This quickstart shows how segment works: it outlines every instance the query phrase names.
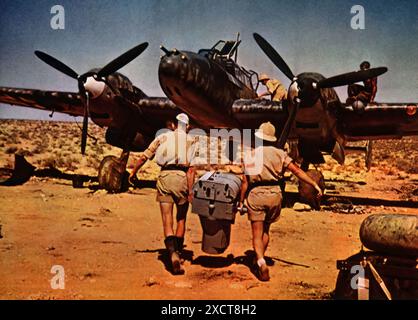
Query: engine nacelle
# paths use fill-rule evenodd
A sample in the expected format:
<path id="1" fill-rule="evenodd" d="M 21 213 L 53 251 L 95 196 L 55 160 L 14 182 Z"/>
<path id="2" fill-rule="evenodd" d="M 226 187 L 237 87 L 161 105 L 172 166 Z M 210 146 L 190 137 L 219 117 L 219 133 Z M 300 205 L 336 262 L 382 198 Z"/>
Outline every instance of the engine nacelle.
<path id="1" fill-rule="evenodd" d="M 105 138 L 107 143 L 111 145 L 122 149 L 126 146 L 126 142 L 127 136 L 125 131 L 121 129 L 109 127 L 106 132 Z M 144 151 L 147 147 L 151 140 L 151 139 L 138 132 L 137 132 L 135 137 L 131 143 L 130 147 L 130 151 L 139 152 Z"/>

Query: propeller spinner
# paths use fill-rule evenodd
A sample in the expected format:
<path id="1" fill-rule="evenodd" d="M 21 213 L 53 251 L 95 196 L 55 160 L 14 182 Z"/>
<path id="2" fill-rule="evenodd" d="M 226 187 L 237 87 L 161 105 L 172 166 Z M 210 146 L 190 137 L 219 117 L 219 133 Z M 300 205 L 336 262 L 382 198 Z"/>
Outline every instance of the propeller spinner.
<path id="1" fill-rule="evenodd" d="M 126 52 L 110 62 L 102 68 L 97 73 L 89 72 L 80 75 L 71 68 L 55 58 L 41 51 L 35 51 L 35 55 L 44 62 L 57 70 L 78 81 L 78 86 L 80 94 L 82 97 L 84 107 L 84 111 L 81 146 L 81 152 L 84 156 L 87 142 L 88 124 L 90 99 L 93 99 L 99 96 L 104 90 L 106 85 L 110 86 L 106 79 L 109 75 L 117 71 L 129 63 L 145 51 L 148 46 L 148 42 L 144 42 Z"/>

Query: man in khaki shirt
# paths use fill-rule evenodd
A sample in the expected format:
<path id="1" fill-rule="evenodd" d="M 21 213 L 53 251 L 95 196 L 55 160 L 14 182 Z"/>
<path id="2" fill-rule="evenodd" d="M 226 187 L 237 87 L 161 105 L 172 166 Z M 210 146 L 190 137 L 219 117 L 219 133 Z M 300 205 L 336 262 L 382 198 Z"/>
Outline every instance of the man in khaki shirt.
<path id="1" fill-rule="evenodd" d="M 270 95 L 272 101 L 276 101 L 279 102 L 285 100 L 287 97 L 287 91 L 283 84 L 278 80 L 276 79 L 270 79 L 270 77 L 266 74 L 261 74 L 259 78 L 259 82 L 261 82 L 267 89 L 267 91 L 263 93 L 258 96 L 260 98 Z"/>
<path id="2" fill-rule="evenodd" d="M 160 204 L 165 240 L 165 245 L 169 253 L 173 274 L 183 274 L 184 270 L 181 265 L 180 256 L 183 246 L 184 241 L 186 217 L 188 209 L 188 195 L 189 193 L 186 174 L 189 166 L 189 162 L 187 156 L 192 141 L 187 133 L 189 121 L 187 114 L 179 114 L 176 118 L 179 124 L 157 136 L 143 153 L 134 168 L 130 175 L 129 180 L 132 184 L 138 171 L 147 161 L 155 157 L 156 162 L 162 168 L 157 180 L 157 200 Z M 173 230 L 173 209 L 175 203 L 177 210 L 176 218 L 177 222 L 176 231 Z"/>
<path id="3" fill-rule="evenodd" d="M 280 182 L 286 169 L 289 170 L 299 178 L 313 186 L 318 191 L 318 198 L 323 194 L 320 187 L 303 171 L 296 165 L 286 152 L 274 146 L 277 139 L 275 135 L 275 127 L 269 122 L 262 124 L 255 134 L 257 138 L 262 140 L 262 145 L 251 151 L 251 156 L 247 155 L 245 162 L 245 175 L 242 186 L 240 208 L 245 202 L 248 212 L 248 217 L 251 222 L 252 229 L 253 245 L 257 260 L 254 271 L 259 280 L 264 281 L 269 281 L 269 271 L 265 261 L 264 257 L 269 241 L 269 231 L 271 223 L 276 222 L 280 216 L 282 199 L 282 191 L 280 187 Z"/>

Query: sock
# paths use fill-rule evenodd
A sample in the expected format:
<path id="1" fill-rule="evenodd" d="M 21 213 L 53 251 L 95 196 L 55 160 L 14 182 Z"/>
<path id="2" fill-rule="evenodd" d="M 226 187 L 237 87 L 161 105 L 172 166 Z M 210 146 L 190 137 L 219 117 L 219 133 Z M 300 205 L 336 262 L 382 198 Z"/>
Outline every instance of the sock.
<path id="1" fill-rule="evenodd" d="M 257 260 L 257 264 L 260 268 L 261 266 L 266 264 L 266 262 L 264 258 L 261 258 Z"/>

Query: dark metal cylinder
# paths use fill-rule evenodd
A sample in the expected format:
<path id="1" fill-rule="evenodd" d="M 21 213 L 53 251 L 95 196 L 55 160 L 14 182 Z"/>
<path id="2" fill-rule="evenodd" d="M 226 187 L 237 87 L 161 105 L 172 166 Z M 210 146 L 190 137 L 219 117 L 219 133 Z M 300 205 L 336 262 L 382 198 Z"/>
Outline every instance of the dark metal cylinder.
<path id="1" fill-rule="evenodd" d="M 379 252 L 397 255 L 405 255 L 418 257 L 418 215 L 394 214 L 378 214 L 376 215 L 371 215 L 364 220 L 360 228 L 360 237 L 361 241 L 366 248 Z"/>
<path id="2" fill-rule="evenodd" d="M 202 227 L 203 232 L 202 241 L 202 251 L 209 254 L 220 254 L 224 252 L 228 247 L 230 242 L 231 226 L 231 221 L 225 220 L 213 220 L 203 216 L 199 216 Z"/>

